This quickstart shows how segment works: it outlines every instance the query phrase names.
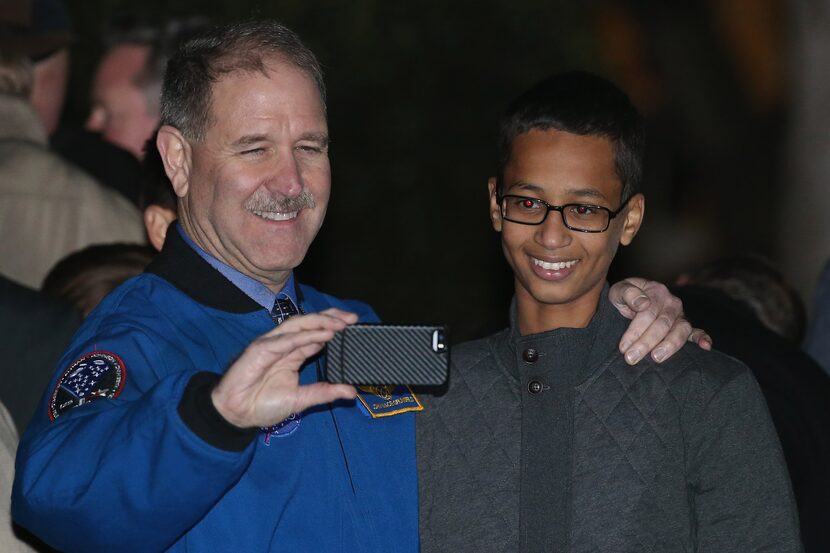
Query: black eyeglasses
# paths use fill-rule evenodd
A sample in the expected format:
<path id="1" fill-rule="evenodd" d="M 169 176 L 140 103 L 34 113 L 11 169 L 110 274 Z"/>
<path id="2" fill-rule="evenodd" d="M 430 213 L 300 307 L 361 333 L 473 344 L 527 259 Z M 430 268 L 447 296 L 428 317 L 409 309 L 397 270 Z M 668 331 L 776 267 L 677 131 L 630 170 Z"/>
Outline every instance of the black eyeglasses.
<path id="1" fill-rule="evenodd" d="M 564 224 L 568 229 L 581 232 L 594 233 L 605 232 L 610 225 L 610 221 L 624 209 L 630 199 L 626 199 L 616 211 L 600 206 L 589 204 L 577 203 L 554 206 L 538 198 L 513 195 L 497 196 L 500 206 L 502 218 L 511 222 L 528 225 L 540 225 L 545 221 L 550 211 L 559 211 Z"/>

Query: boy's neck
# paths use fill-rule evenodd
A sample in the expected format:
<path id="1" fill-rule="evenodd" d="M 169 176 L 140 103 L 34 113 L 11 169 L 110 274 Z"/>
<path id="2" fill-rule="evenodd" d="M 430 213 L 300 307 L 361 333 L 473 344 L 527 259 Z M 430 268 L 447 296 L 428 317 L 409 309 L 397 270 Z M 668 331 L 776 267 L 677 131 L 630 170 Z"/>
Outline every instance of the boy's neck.
<path id="1" fill-rule="evenodd" d="M 581 296 L 566 303 L 543 303 L 534 298 L 520 285 L 516 285 L 517 323 L 519 332 L 522 336 L 541 333 L 561 328 L 584 328 L 589 324 L 597 310 L 605 282 L 604 279 L 599 281 L 597 285 Z"/>

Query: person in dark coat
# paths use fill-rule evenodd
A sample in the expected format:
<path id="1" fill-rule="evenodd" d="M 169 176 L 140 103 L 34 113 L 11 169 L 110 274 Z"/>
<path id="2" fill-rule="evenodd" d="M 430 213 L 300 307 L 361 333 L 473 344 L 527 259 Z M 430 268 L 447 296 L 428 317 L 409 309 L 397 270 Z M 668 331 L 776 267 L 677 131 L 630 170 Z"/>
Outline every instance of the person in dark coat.
<path id="1" fill-rule="evenodd" d="M 804 308 L 796 294 L 768 262 L 756 257 L 740 256 L 718 261 L 680 279 L 682 285 L 672 290 L 683 302 L 685 314 L 694 325 L 707 329 L 718 349 L 738 359 L 748 365 L 762 389 L 782 445 L 798 506 L 803 543 L 807 553 L 830 551 L 830 403 L 830 380 L 815 361 L 799 348 L 804 326 Z"/>
<path id="2" fill-rule="evenodd" d="M 55 365 L 82 321 L 82 314 L 64 302 L 19 284 L 0 275 L 0 358 L 5 360 L 1 370 L 0 400 L 9 410 L 19 433 L 23 432 L 32 416 L 43 392 L 51 378 Z"/>

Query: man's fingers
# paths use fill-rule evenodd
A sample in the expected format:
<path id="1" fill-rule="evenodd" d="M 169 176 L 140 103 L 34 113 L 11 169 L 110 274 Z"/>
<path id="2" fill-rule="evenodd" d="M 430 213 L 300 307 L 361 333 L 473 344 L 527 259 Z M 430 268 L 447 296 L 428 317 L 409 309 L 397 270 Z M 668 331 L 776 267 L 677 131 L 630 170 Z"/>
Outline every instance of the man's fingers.
<path id="1" fill-rule="evenodd" d="M 243 352 L 223 376 L 211 395 L 214 405 L 225 419 L 240 427 L 267 426 L 271 420 L 278 422 L 292 412 L 299 412 L 313 405 L 330 402 L 337 399 L 354 397 L 354 388 L 345 385 L 333 386 L 327 384 L 299 386 L 299 371 L 307 359 L 319 353 L 337 332 L 358 319 L 355 314 L 336 309 L 330 309 L 323 312 L 307 315 L 298 315 L 287 320 L 274 330 L 254 340 Z"/>
<path id="2" fill-rule="evenodd" d="M 703 349 L 708 351 L 712 349 L 713 343 L 712 338 L 702 329 L 694 328 L 689 336 L 688 341 L 692 342 L 696 344 Z"/>
<path id="3" fill-rule="evenodd" d="M 313 406 L 329 403 L 341 399 L 353 399 L 356 395 L 356 391 L 353 386 L 344 384 L 332 384 L 324 382 L 319 382 L 313 384 L 303 385 L 298 388 L 294 412 L 300 412 Z"/>
<path id="4" fill-rule="evenodd" d="M 626 279 L 611 286 L 609 290 L 609 299 L 624 316 L 630 319 L 634 318 L 637 312 L 641 311 L 649 306 L 650 302 L 648 296 L 643 292 L 643 287 L 636 284 L 637 279 Z"/>
<path id="5" fill-rule="evenodd" d="M 215 407 L 225 419 L 239 427 L 267 426 L 279 421 L 292 412 L 301 411 L 305 406 L 327 401 L 324 395 L 319 394 L 306 397 L 306 392 L 301 391 L 304 386 L 298 386 L 299 371 L 306 359 L 318 353 L 325 346 L 325 339 L 332 336 L 332 331 L 307 331 L 302 333 L 293 333 L 270 338 L 260 338 L 252 344 L 225 374 L 212 392 L 211 397 Z M 332 398 L 349 397 L 349 390 L 334 389 Z"/>
<path id="6" fill-rule="evenodd" d="M 632 323 L 631 328 L 638 322 L 638 318 L 643 317 L 642 321 L 650 320 L 652 321 L 639 336 L 635 338 L 630 347 L 623 351 L 626 360 L 630 365 L 638 362 L 649 352 L 656 349 L 653 355 L 659 355 L 661 360 L 666 357 L 668 353 L 672 353 L 678 350 L 685 342 L 691 327 L 689 326 L 686 333 L 678 339 L 680 333 L 675 332 L 670 318 L 662 314 L 655 319 L 645 318 L 648 313 L 644 312 L 638 314 Z"/>
<path id="7" fill-rule="evenodd" d="M 298 315 L 288 319 L 264 336 L 271 336 L 300 331 L 320 329 L 341 330 L 350 324 L 357 322 L 357 316 L 356 314 L 333 308 L 321 312 L 304 315 Z"/>
<path id="8" fill-rule="evenodd" d="M 659 363 L 663 361 L 681 349 L 686 342 L 691 333 L 692 329 L 691 324 L 683 318 L 678 318 L 672 326 L 665 338 L 655 347 L 651 353 L 652 359 Z"/>
<path id="9" fill-rule="evenodd" d="M 648 282 L 641 292 L 649 297 L 645 300 L 630 291 L 625 292 L 625 299 L 632 304 L 629 308 L 637 311 L 631 324 L 620 341 L 620 350 L 624 352 L 629 362 L 636 362 L 661 341 L 673 326 L 675 322 L 682 317 L 682 302 L 670 293 L 664 285 L 654 282 Z M 672 353 L 669 346 L 668 353 Z"/>
<path id="10" fill-rule="evenodd" d="M 635 342 L 645 333 L 655 318 L 646 313 L 634 313 L 634 317 L 621 338 L 619 348 L 622 353 L 626 355 L 627 361 L 630 355 L 640 358 L 646 353 L 638 351 L 635 347 Z"/>
<path id="11" fill-rule="evenodd" d="M 637 313 L 628 329 L 621 339 L 620 348 L 629 364 L 637 364 L 650 350 L 654 359 L 659 362 L 667 358 L 681 348 L 691 331 L 691 325 L 682 318 L 682 303 L 668 291 L 666 287 L 658 283 L 649 283 L 646 292 L 650 296 L 647 306 Z"/>
<path id="12" fill-rule="evenodd" d="M 318 329 L 284 333 L 277 335 L 267 335 L 258 339 L 252 343 L 262 348 L 269 353 L 282 355 L 288 353 L 298 348 L 311 343 L 317 343 L 323 345 L 332 339 L 335 333 L 333 329 Z"/>
<path id="13" fill-rule="evenodd" d="M 308 358 L 316 355 L 333 335 L 331 330 L 321 330 L 270 337 L 260 337 L 248 347 L 223 376 L 220 383 L 222 397 L 228 394 L 242 398 L 249 394 L 254 394 L 270 376 L 279 371 L 293 372 L 294 386 L 296 386 L 297 373 Z"/>
<path id="14" fill-rule="evenodd" d="M 668 290 L 666 286 L 658 282 L 649 282 L 641 292 L 647 296 L 647 301 L 642 304 L 642 308 L 636 309 L 638 312 L 649 311 L 655 318 L 659 316 L 664 316 L 673 322 L 682 315 L 682 302 Z"/>
<path id="15" fill-rule="evenodd" d="M 309 355 L 317 353 L 335 335 L 333 330 L 321 329 L 323 330 L 309 330 L 302 332 L 293 332 L 276 335 L 266 335 L 257 339 L 249 345 L 234 365 L 243 364 L 250 365 L 252 369 L 256 368 L 261 371 L 267 370 L 272 364 L 285 360 L 295 363 L 302 363 L 308 356 L 306 350 L 307 346 L 313 345 L 314 352 Z"/>

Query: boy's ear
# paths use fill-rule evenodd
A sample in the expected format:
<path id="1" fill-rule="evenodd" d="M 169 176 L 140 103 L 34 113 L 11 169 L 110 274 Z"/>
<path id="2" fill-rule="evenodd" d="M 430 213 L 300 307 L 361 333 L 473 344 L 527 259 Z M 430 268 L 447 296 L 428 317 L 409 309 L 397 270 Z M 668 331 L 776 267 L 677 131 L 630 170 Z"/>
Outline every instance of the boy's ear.
<path id="1" fill-rule="evenodd" d="M 489 209 L 491 222 L 495 231 L 501 232 L 502 228 L 502 221 L 501 212 L 497 196 L 497 181 L 496 177 L 491 177 L 488 179 L 489 201 Z"/>
<path id="2" fill-rule="evenodd" d="M 637 233 L 642 223 L 644 215 L 644 196 L 638 193 L 629 200 L 625 215 L 623 228 L 620 238 L 620 244 L 626 246 L 630 244 Z"/>
<path id="3" fill-rule="evenodd" d="M 146 207 L 143 214 L 144 223 L 148 238 L 152 246 L 158 251 L 160 251 L 165 240 L 167 231 L 170 225 L 177 217 L 177 213 L 170 209 L 155 204 L 151 204 Z"/>
<path id="4" fill-rule="evenodd" d="M 191 146 L 179 130 L 171 126 L 165 125 L 158 130 L 156 144 L 165 167 L 165 171 L 173 187 L 174 191 L 178 197 L 185 197 L 189 188 L 189 178 L 191 170 L 192 152 Z"/>

